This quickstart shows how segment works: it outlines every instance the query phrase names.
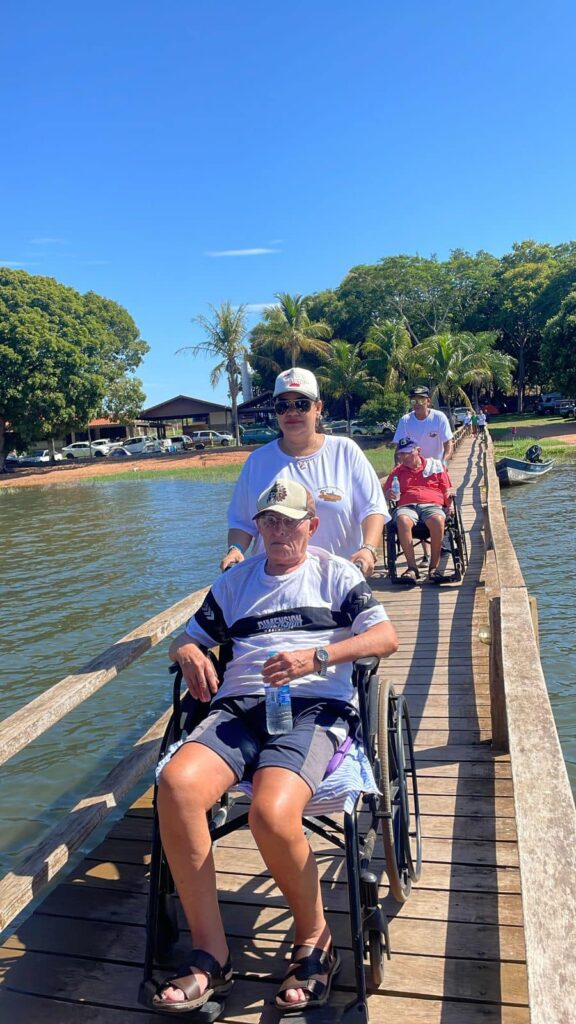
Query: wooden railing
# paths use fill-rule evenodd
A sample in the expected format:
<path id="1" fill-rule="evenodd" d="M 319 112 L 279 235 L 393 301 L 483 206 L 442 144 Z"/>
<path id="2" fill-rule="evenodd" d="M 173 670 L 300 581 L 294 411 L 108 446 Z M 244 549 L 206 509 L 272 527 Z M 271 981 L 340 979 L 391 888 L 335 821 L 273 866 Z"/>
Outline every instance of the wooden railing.
<path id="1" fill-rule="evenodd" d="M 69 860 L 71 853 L 80 847 L 111 810 L 126 796 L 141 777 L 155 764 L 158 753 L 158 744 L 171 714 L 169 709 L 136 743 L 130 752 L 89 795 L 76 804 L 63 821 L 56 825 L 27 859 L 0 881 L 0 931 L 4 930 Z M 12 757 L 112 679 L 144 653 L 184 623 L 201 605 L 208 591 L 204 589 L 195 592 L 123 637 L 76 673 L 63 679 L 0 724 L 0 765 Z"/>
<path id="2" fill-rule="evenodd" d="M 496 749 L 510 751 L 517 828 L 528 977 L 531 1024 L 563 1024 L 576 1019 L 576 975 L 573 958 L 576 941 L 576 812 L 540 661 L 529 596 L 506 525 L 494 463 L 492 441 L 488 435 L 484 452 L 486 566 L 485 581 L 489 612 L 490 680 L 493 743 Z M 535 538 L 534 557 L 539 557 Z"/>

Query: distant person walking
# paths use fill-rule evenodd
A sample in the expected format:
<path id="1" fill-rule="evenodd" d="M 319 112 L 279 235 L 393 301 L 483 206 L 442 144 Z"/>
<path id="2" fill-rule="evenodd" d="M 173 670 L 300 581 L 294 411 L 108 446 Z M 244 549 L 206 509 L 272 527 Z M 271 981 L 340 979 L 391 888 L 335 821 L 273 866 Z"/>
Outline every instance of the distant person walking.
<path id="1" fill-rule="evenodd" d="M 474 412 L 471 419 L 472 431 L 473 436 L 476 437 L 478 433 L 478 413 Z"/>

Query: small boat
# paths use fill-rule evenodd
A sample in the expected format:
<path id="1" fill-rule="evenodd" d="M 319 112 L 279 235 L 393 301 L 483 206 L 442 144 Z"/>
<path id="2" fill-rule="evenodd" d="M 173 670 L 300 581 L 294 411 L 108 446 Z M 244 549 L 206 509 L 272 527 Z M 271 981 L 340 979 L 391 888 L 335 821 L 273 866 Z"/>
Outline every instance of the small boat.
<path id="1" fill-rule="evenodd" d="M 553 467 L 555 459 L 541 460 L 542 448 L 538 445 L 532 445 L 527 451 L 523 460 L 509 457 L 504 457 L 497 462 L 495 467 L 501 485 L 510 486 L 532 482 L 544 475 Z"/>

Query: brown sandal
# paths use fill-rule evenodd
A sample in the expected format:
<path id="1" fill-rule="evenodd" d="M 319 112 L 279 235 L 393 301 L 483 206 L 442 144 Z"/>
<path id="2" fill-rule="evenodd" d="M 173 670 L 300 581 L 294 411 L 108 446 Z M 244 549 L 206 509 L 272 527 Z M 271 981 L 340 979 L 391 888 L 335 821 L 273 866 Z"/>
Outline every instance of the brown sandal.
<path id="1" fill-rule="evenodd" d="M 341 963 L 338 951 L 331 942 L 327 950 L 307 945 L 299 945 L 294 947 L 288 970 L 276 995 L 275 1006 L 285 1013 L 322 1006 L 328 1001 L 334 977 L 340 969 Z M 308 994 L 308 998 L 300 1002 L 290 1003 L 281 998 L 285 990 L 302 988 Z"/>
<path id="2" fill-rule="evenodd" d="M 193 949 L 186 963 L 180 966 L 175 974 L 164 980 L 152 1000 L 152 1008 L 160 1012 L 168 1014 L 186 1013 L 202 1006 L 214 995 L 218 997 L 227 995 L 233 986 L 231 961 L 230 956 L 223 967 L 212 955 L 201 949 Z M 179 1003 L 163 999 L 162 994 L 170 986 L 182 991 L 186 998 Z M 208 982 L 205 992 L 200 993 L 198 981 L 194 976 L 194 969 L 206 974 Z"/>

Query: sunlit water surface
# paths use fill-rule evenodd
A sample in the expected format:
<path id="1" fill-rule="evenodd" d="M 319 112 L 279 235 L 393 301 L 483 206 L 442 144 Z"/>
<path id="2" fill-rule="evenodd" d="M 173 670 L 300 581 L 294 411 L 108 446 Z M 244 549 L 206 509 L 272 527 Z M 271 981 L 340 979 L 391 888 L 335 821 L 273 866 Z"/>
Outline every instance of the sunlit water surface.
<path id="1" fill-rule="evenodd" d="M 118 638 L 188 594 L 212 581 L 226 538 L 225 512 L 233 484 L 206 484 L 165 478 L 157 480 L 95 482 L 78 485 L 0 491 L 0 573 L 4 627 L 0 634 L 0 677 L 1 717 L 5 717 L 92 658 Z M 3 767 L 0 794 L 0 869 L 11 867 L 37 843 L 39 835 L 114 765 L 166 707 L 170 694 L 165 644 L 160 644 Z M 537 596 L 540 622 L 541 658 L 573 786 L 576 781 L 576 680 L 574 572 L 576 561 L 573 498 L 576 488 L 576 464 L 572 463 L 536 484 L 504 491 L 510 530 L 529 590 Z"/>

